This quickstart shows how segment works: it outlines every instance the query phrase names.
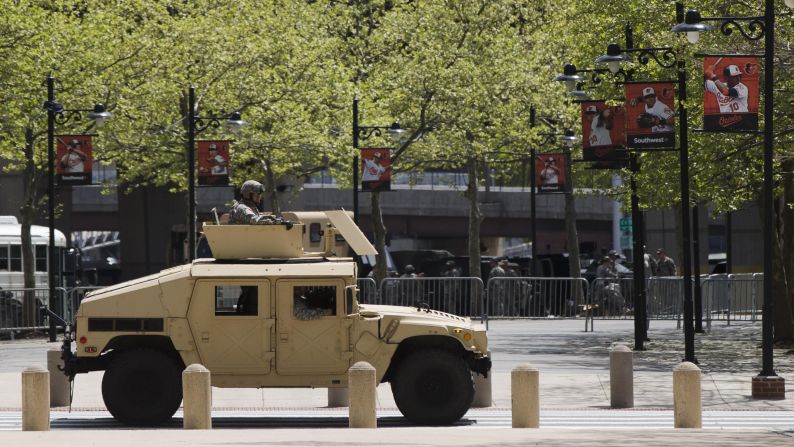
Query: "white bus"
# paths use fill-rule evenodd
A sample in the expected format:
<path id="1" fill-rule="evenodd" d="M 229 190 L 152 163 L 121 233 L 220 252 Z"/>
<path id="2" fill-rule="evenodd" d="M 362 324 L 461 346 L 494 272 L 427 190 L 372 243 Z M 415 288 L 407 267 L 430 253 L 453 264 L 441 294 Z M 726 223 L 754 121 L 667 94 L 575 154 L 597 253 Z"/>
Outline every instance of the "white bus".
<path id="1" fill-rule="evenodd" d="M 24 287 L 21 238 L 21 226 L 15 216 L 0 216 L 0 288 L 7 289 L 18 289 Z M 37 288 L 48 288 L 48 259 L 49 229 L 44 226 L 32 225 L 31 230 L 31 237 L 34 248 L 35 283 Z M 67 245 L 65 235 L 61 232 L 55 229 L 55 236 L 56 256 L 62 259 L 62 254 Z"/>

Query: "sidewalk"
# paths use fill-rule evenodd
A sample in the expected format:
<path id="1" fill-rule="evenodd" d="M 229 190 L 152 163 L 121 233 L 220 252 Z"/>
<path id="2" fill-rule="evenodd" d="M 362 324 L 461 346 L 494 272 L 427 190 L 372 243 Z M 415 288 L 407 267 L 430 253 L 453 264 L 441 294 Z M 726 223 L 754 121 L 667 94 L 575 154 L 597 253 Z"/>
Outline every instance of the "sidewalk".
<path id="1" fill-rule="evenodd" d="M 218 423 L 212 432 L 185 432 L 178 429 L 178 419 L 171 427 L 158 430 L 129 430 L 114 423 L 105 410 L 101 395 L 101 371 L 77 376 L 71 415 L 67 408 L 53 409 L 53 432 L 36 434 L 0 431 L 0 444 L 33 447 L 57 442 L 94 444 L 111 439 L 118 447 L 143 443 L 154 445 L 292 445 L 402 445 L 506 445 L 511 444 L 600 446 L 605 445 L 636 445 L 657 446 L 699 442 L 715 445 L 785 445 L 794 437 L 793 356 L 782 350 L 775 350 L 775 368 L 787 381 L 788 400 L 752 400 L 750 393 L 751 378 L 760 370 L 760 323 L 737 323 L 730 327 L 716 324 L 710 334 L 697 334 L 696 351 L 702 370 L 702 396 L 705 430 L 672 430 L 672 421 L 672 369 L 683 355 L 683 335 L 673 322 L 652 322 L 647 351 L 635 352 L 635 408 L 630 410 L 609 410 L 609 347 L 621 341 L 633 345 L 633 323 L 629 321 L 596 321 L 596 332 L 584 333 L 584 321 L 546 320 L 491 321 L 489 335 L 494 361 L 492 385 L 494 407 L 472 410 L 465 417 L 471 422 L 450 428 L 403 427 L 388 384 L 378 386 L 378 409 L 381 427 L 377 432 L 336 428 L 345 425 L 346 409 L 328 409 L 326 389 L 213 389 L 213 406 Z M 20 371 L 27 366 L 45 363 L 45 352 L 60 345 L 42 340 L 0 341 L 0 418 L 19 418 L 21 389 Z M 540 370 L 542 430 L 510 430 L 510 371 L 519 363 L 530 363 Z M 286 428 L 322 419 L 326 422 L 297 429 Z M 124 430 L 124 436 L 118 437 L 117 430 Z M 747 427 L 763 428 L 757 432 Z"/>
<path id="2" fill-rule="evenodd" d="M 489 337 L 494 362 L 492 383 L 494 407 L 510 408 L 510 371 L 519 363 L 529 363 L 540 369 L 541 407 L 549 409 L 609 409 L 609 347 L 623 341 L 633 346 L 633 326 L 631 321 L 596 321 L 596 331 L 584 333 L 584 322 L 576 320 L 509 320 L 490 322 Z M 794 410 L 794 355 L 775 350 L 775 365 L 777 373 L 786 378 L 787 400 L 752 400 L 751 395 L 751 378 L 760 371 L 760 323 L 736 324 L 730 327 L 715 325 L 711 334 L 696 334 L 696 352 L 702 371 L 702 400 L 704 410 Z M 683 336 L 674 321 L 660 322 L 653 321 L 650 332 L 651 342 L 646 343 L 646 351 L 635 353 L 635 407 L 641 409 L 672 409 L 672 369 L 683 355 Z M 215 408 L 318 408 L 327 406 L 327 391 L 323 389 L 215 389 L 212 394 Z M 21 380 L 19 374 L 26 366 L 46 365 L 46 350 L 59 348 L 59 343 L 48 343 L 43 340 L 22 340 L 13 342 L 0 342 L 0 409 L 17 410 L 21 404 Z M 73 408 L 88 409 L 104 409 L 101 393 L 102 371 L 77 376 L 75 382 Z M 396 409 L 389 386 L 386 382 L 378 386 L 378 403 L 380 409 Z"/>

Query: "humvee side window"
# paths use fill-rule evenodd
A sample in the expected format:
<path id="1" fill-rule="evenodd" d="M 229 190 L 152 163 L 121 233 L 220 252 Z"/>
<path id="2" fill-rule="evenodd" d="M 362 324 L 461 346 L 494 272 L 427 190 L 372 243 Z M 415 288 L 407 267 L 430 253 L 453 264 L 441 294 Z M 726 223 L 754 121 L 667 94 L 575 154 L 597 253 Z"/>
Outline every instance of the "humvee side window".
<path id="1" fill-rule="evenodd" d="M 258 287 L 251 285 L 236 286 L 215 286 L 215 315 L 258 315 Z"/>
<path id="2" fill-rule="evenodd" d="M 310 226 L 310 242 L 313 243 L 320 242 L 322 234 L 321 227 L 320 223 L 312 223 Z"/>
<path id="3" fill-rule="evenodd" d="M 295 286 L 293 289 L 293 314 L 296 319 L 301 320 L 311 320 L 320 318 L 324 316 L 331 316 L 336 315 L 336 308 L 337 290 L 336 286 Z"/>

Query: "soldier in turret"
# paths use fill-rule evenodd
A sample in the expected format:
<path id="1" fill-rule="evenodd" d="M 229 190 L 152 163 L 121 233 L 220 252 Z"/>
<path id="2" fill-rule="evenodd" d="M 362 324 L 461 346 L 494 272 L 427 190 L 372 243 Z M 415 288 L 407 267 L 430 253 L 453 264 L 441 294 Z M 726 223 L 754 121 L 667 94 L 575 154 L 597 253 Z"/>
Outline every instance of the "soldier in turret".
<path id="1" fill-rule="evenodd" d="M 258 209 L 258 205 L 261 201 L 264 188 L 262 184 L 254 180 L 246 180 L 240 188 L 241 197 L 241 201 L 234 202 L 230 211 L 230 215 L 229 224 L 234 224 L 239 225 L 244 224 L 276 225 L 283 224 L 291 229 L 293 222 L 281 218 L 270 214 L 261 213 Z"/>

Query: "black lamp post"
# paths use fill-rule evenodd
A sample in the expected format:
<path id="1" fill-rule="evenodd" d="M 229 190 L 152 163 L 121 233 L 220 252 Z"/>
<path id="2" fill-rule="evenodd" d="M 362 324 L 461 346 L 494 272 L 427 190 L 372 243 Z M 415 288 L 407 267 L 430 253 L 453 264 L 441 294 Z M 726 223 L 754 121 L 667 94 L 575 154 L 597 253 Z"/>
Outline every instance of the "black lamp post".
<path id="1" fill-rule="evenodd" d="M 82 120 L 83 113 L 87 113 L 87 118 L 93 120 L 96 127 L 101 127 L 106 119 L 112 117 L 111 113 L 106 111 L 105 106 L 98 103 L 91 109 L 67 109 L 55 99 L 55 78 L 51 74 L 46 78 L 47 92 L 47 101 L 43 104 L 48 116 L 47 133 L 48 157 L 48 223 L 49 229 L 48 264 L 49 309 L 54 312 L 56 308 L 55 298 L 57 261 L 55 250 L 55 179 L 54 175 L 55 143 L 55 125 L 64 125 L 73 120 L 78 121 Z M 50 341 L 55 341 L 56 337 L 55 319 L 50 318 L 49 337 Z"/>
<path id="2" fill-rule="evenodd" d="M 240 111 L 229 113 L 221 112 L 217 115 L 211 112 L 209 116 L 204 117 L 196 115 L 196 108 L 195 87 L 190 86 L 188 92 L 188 111 L 187 122 L 188 126 L 186 150 L 187 154 L 188 188 L 188 214 L 187 218 L 188 260 L 192 262 L 196 253 L 196 211 L 195 188 L 195 136 L 210 127 L 219 128 L 221 124 L 221 120 L 225 120 L 224 125 L 232 132 L 238 131 L 248 123 L 241 119 Z"/>
<path id="3" fill-rule="evenodd" d="M 764 273 L 763 283 L 762 334 L 762 370 L 758 376 L 753 378 L 753 397 L 763 397 L 770 394 L 755 386 L 771 378 L 782 383 L 783 379 L 775 373 L 773 363 L 773 280 L 772 259 L 774 210 L 773 205 L 774 196 L 773 171 L 774 143 L 773 139 L 774 97 L 774 27 L 775 21 L 774 0 L 764 0 L 764 16 L 732 17 L 703 17 L 696 11 L 688 10 L 682 20 L 683 2 L 676 2 L 680 22 L 673 27 L 672 31 L 686 33 L 689 42 L 697 42 L 698 34 L 712 29 L 706 22 L 720 22 L 720 32 L 726 36 L 731 35 L 735 29 L 747 40 L 754 41 L 764 38 L 764 145 L 763 156 L 764 162 L 762 203 Z M 794 0 L 785 0 L 785 5 L 794 9 Z M 776 397 L 785 395 L 781 384 L 779 393 Z"/>
<path id="4" fill-rule="evenodd" d="M 596 63 L 607 63 L 609 70 L 613 73 L 620 69 L 620 64 L 632 61 L 629 54 L 636 53 L 638 62 L 646 66 L 652 60 L 663 68 L 678 67 L 678 87 L 676 91 L 678 104 L 679 128 L 680 181 L 681 193 L 683 246 L 682 250 L 684 305 L 685 360 L 695 363 L 693 313 L 691 258 L 691 239 L 689 183 L 688 140 L 688 121 L 685 103 L 687 97 L 686 84 L 687 80 L 684 61 L 678 58 L 674 49 L 669 47 L 660 47 L 638 48 L 633 46 L 633 35 L 631 26 L 627 24 L 625 28 L 626 48 L 622 48 L 616 43 L 608 44 L 607 54 L 596 59 Z M 645 316 L 645 296 L 639 296 L 636 304 L 640 305 L 635 314 L 635 326 L 644 336 L 635 335 L 640 342 L 647 339 Z M 642 229 L 640 219 L 634 218 L 633 225 L 638 229 Z M 644 282 L 640 287 L 638 293 L 644 292 Z"/>
<path id="5" fill-rule="evenodd" d="M 359 117 L 358 108 L 358 99 L 354 96 L 353 103 L 353 113 L 352 130 L 353 146 L 356 152 L 353 159 L 353 206 L 354 222 L 358 225 L 359 209 L 359 202 L 358 198 L 359 188 L 359 181 L 358 177 L 360 168 L 358 152 L 359 146 L 359 140 L 364 141 L 368 139 L 372 136 L 382 136 L 384 131 L 390 136 L 395 143 L 400 143 L 405 137 L 408 131 L 402 128 L 398 120 L 387 126 L 360 126 L 358 121 Z"/>

